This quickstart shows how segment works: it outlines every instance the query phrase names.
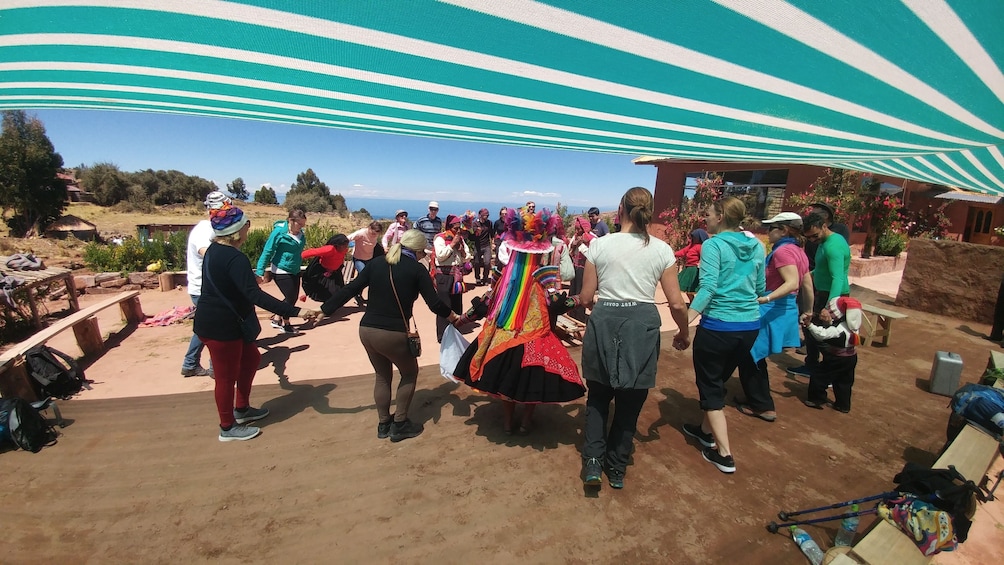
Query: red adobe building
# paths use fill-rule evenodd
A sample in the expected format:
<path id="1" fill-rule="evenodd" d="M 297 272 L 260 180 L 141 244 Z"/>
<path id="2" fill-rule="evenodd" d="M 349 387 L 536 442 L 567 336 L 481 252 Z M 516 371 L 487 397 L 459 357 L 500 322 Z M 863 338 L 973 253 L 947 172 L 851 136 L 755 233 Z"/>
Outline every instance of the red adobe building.
<path id="1" fill-rule="evenodd" d="M 654 194 L 656 217 L 662 211 L 680 206 L 689 187 L 693 187 L 697 179 L 708 173 L 721 174 L 728 193 L 740 195 L 756 194 L 756 203 L 750 215 L 763 220 L 793 207 L 785 205 L 787 196 L 807 192 L 816 179 L 823 175 L 825 167 L 812 165 L 782 163 L 720 162 L 675 159 L 660 157 L 640 157 L 634 160 L 634 164 L 655 166 L 657 171 Z M 937 208 L 948 202 L 945 212 L 951 222 L 949 237 L 961 241 L 985 244 L 1004 245 L 1004 239 L 994 234 L 993 229 L 1004 224 L 1004 199 L 887 175 L 873 175 L 889 193 L 900 194 L 907 209 L 921 211 L 930 206 Z M 852 231 L 850 244 L 863 244 L 865 233 Z"/>

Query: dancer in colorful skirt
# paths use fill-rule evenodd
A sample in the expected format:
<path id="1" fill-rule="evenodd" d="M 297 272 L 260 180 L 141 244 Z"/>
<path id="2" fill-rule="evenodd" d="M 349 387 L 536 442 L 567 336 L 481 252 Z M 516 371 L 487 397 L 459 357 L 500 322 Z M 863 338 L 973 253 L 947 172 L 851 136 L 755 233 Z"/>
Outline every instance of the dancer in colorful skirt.
<path id="1" fill-rule="evenodd" d="M 567 402 L 583 397 L 585 389 L 578 367 L 552 329 L 549 304 L 564 304 L 564 297 L 555 293 L 558 280 L 558 267 L 547 264 L 552 249 L 551 236 L 560 218 L 546 210 L 533 214 L 524 210 L 509 209 L 506 216 L 506 230 L 501 246 L 501 255 L 505 264 L 490 300 L 480 312 L 487 313 L 487 319 L 476 341 L 468 347 L 454 372 L 455 377 L 475 389 L 503 400 L 503 429 L 508 434 L 513 433 L 516 403 L 524 406 L 518 430 L 522 435 L 530 431 L 533 412 L 537 404 Z M 462 316 L 456 325 L 462 325 L 476 318 L 478 314 Z"/>

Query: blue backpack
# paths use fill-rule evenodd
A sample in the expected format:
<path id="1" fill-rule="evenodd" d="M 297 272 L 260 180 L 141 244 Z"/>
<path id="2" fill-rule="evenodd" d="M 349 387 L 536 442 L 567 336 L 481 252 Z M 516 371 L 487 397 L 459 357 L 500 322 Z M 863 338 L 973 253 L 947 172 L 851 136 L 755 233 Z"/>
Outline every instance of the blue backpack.
<path id="1" fill-rule="evenodd" d="M 986 431 L 1001 441 L 1004 424 L 1004 390 L 980 384 L 966 384 L 955 392 L 950 402 L 950 406 L 955 414 L 972 424 Z"/>

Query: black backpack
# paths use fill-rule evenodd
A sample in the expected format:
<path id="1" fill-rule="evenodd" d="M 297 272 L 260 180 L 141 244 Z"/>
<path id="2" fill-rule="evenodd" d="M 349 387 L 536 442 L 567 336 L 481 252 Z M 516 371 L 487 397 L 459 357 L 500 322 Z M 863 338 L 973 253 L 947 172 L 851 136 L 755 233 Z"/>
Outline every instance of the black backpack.
<path id="1" fill-rule="evenodd" d="M 964 477 L 952 465 L 947 469 L 933 469 L 907 461 L 902 471 L 892 479 L 897 484 L 896 491 L 915 494 L 921 499 L 950 514 L 957 539 L 961 543 L 966 541 L 972 518 L 975 513 L 977 501 L 985 501 L 985 497 L 974 482 Z"/>
<path id="2" fill-rule="evenodd" d="M 35 391 L 39 398 L 53 397 L 63 399 L 67 399 L 87 386 L 91 381 L 85 380 L 83 372 L 73 358 L 63 353 L 43 345 L 39 345 L 28 350 L 25 354 L 25 361 Z"/>
<path id="3" fill-rule="evenodd" d="M 12 444 L 21 449 L 37 453 L 44 447 L 55 443 L 57 435 L 55 430 L 38 411 L 26 400 L 16 397 L 0 398 L 0 445 Z"/>

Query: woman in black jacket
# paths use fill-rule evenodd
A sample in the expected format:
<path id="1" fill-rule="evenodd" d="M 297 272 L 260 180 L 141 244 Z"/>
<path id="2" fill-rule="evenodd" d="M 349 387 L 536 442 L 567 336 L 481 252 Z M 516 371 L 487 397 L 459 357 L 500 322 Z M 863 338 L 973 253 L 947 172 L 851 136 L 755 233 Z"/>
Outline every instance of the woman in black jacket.
<path id="1" fill-rule="evenodd" d="M 241 441 L 251 439 L 260 434 L 260 428 L 244 424 L 267 417 L 268 409 L 250 407 L 249 395 L 252 383 L 260 362 L 260 353 L 254 342 L 261 329 L 255 311 L 255 305 L 284 317 L 316 318 L 319 312 L 293 306 L 276 299 L 260 289 L 248 258 L 239 248 L 247 236 L 251 222 L 238 207 L 227 207 L 211 211 L 211 222 L 215 236 L 205 254 L 203 264 L 203 287 L 194 321 L 194 332 L 209 349 L 215 376 L 215 398 L 220 417 L 219 441 Z"/>
<path id="2" fill-rule="evenodd" d="M 423 426 L 408 420 L 408 411 L 415 389 L 419 367 L 417 358 L 410 353 L 406 334 L 414 303 L 420 294 L 433 312 L 454 322 L 458 317 L 449 306 L 438 298 L 427 268 L 418 262 L 424 257 L 427 240 L 422 231 L 411 229 L 403 234 L 399 243 L 394 244 L 384 256 L 374 258 L 354 280 L 336 293 L 322 305 L 321 310 L 326 316 L 331 314 L 364 289 L 369 288 L 369 297 L 365 313 L 360 322 L 359 332 L 360 340 L 376 373 L 374 396 L 379 418 L 377 438 L 390 438 L 394 442 L 418 436 L 423 430 Z M 397 391 L 396 412 L 391 414 L 391 384 L 394 365 L 398 368 L 401 378 Z"/>

